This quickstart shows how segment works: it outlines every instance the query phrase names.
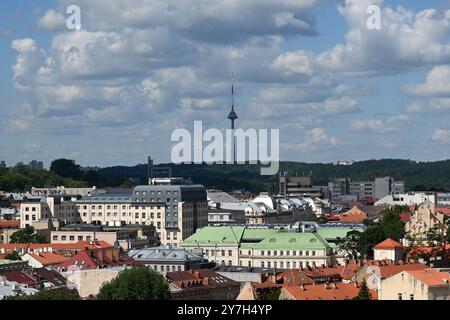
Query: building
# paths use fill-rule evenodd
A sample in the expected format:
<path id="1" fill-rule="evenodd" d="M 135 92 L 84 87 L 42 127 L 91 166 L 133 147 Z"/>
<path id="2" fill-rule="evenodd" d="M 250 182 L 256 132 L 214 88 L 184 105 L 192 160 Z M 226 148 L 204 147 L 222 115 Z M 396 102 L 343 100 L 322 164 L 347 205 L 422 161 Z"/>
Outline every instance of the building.
<path id="1" fill-rule="evenodd" d="M 390 261 L 384 260 L 382 261 L 369 261 L 365 263 L 355 275 L 352 281 L 361 284 L 365 280 L 369 288 L 376 290 L 377 294 L 380 294 L 381 289 L 381 285 L 384 279 L 388 278 L 403 271 L 422 270 L 429 268 L 425 264 L 419 263 L 405 263 L 401 261 Z"/>
<path id="2" fill-rule="evenodd" d="M 60 264 L 68 260 L 69 257 L 61 254 L 50 252 L 40 252 L 36 253 L 25 253 L 21 258 L 22 260 L 27 262 L 30 267 L 36 268 L 51 267 L 51 266 Z"/>
<path id="3" fill-rule="evenodd" d="M 18 231 L 20 227 L 20 222 L 18 221 L 0 221 L 0 244 L 6 244 L 10 242 L 11 235 Z"/>
<path id="4" fill-rule="evenodd" d="M 190 250 L 197 248 L 202 249 L 205 257 L 221 266 L 255 267 L 265 269 L 286 269 L 308 267 L 316 267 L 344 262 L 343 254 L 337 250 L 336 245 L 338 238 L 343 238 L 350 231 L 356 227 L 312 227 L 309 231 L 297 232 L 266 226 L 253 227 L 237 226 L 225 226 L 217 227 L 204 227 L 179 245 Z"/>
<path id="5" fill-rule="evenodd" d="M 427 232 L 435 226 L 437 225 L 441 227 L 443 232 L 445 229 L 445 222 L 444 224 L 445 215 L 442 213 L 435 210 L 435 204 L 429 200 L 419 205 L 417 209 L 409 220 L 405 223 L 405 232 L 411 237 L 417 240 L 417 242 L 425 241 Z M 407 246 L 408 242 L 405 238 L 405 243 Z"/>
<path id="6" fill-rule="evenodd" d="M 405 251 L 403 245 L 396 241 L 389 238 L 378 244 L 374 246 L 373 250 L 374 254 L 374 260 L 385 260 L 398 261 L 404 258 Z"/>
<path id="7" fill-rule="evenodd" d="M 28 165 L 30 169 L 35 170 L 43 170 L 44 168 L 43 162 L 41 161 L 33 160 L 28 164 L 30 165 Z"/>
<path id="8" fill-rule="evenodd" d="M 20 204 L 20 218 L 21 228 L 33 225 L 36 221 L 54 219 L 59 221 L 63 224 L 81 223 L 81 220 L 77 211 L 76 202 L 78 197 L 68 196 L 43 196 L 45 197 L 31 198 L 26 200 Z"/>
<path id="9" fill-rule="evenodd" d="M 331 193 L 333 201 L 339 201 L 350 196 L 354 196 L 357 200 L 362 199 L 369 199 L 371 198 L 380 199 L 388 195 L 400 193 L 404 193 L 404 182 L 400 181 L 396 181 L 391 177 L 379 177 L 372 181 L 353 181 L 349 178 L 337 178 L 328 183 L 328 187 Z"/>
<path id="10" fill-rule="evenodd" d="M 379 295 L 379 300 L 450 300 L 450 275 L 448 271 L 441 271 L 438 269 L 425 269 L 423 270 L 413 270 L 403 271 L 385 279 L 381 283 L 381 289 Z"/>
<path id="11" fill-rule="evenodd" d="M 343 213 L 339 214 L 332 214 L 326 219 L 330 222 L 349 223 L 362 223 L 368 218 L 366 213 L 360 209 L 356 206 L 353 206 L 351 209 Z"/>
<path id="12" fill-rule="evenodd" d="M 89 241 L 84 241 L 80 242 L 67 244 L 52 244 L 48 243 L 34 244 L 27 244 L 29 243 L 22 244 L 18 243 L 10 244 L 0 244 L 0 258 L 3 259 L 7 255 L 16 252 L 21 255 L 23 255 L 26 253 L 36 253 L 51 252 L 58 253 L 71 256 L 83 250 L 90 249 L 94 249 L 109 248 L 113 246 L 105 242 L 101 241 Z"/>
<path id="13" fill-rule="evenodd" d="M 162 244 L 177 246 L 179 242 L 193 234 L 196 230 L 208 224 L 208 209 L 206 191 L 204 186 L 184 184 L 180 178 L 168 178 L 164 179 L 153 179 L 152 185 L 137 186 L 129 192 L 112 194 L 108 193 L 83 197 L 77 201 L 77 207 L 82 223 L 108 225 L 112 223 L 139 224 L 154 225 Z"/>
<path id="14" fill-rule="evenodd" d="M 313 181 L 311 176 L 290 176 L 284 175 L 279 177 L 279 194 L 283 196 L 296 195 L 302 195 L 310 197 L 316 197 L 320 198 L 323 197 L 322 188 L 317 186 L 313 186 Z"/>
<path id="15" fill-rule="evenodd" d="M 74 243 L 80 241 L 94 241 L 92 240 L 104 241 L 112 245 L 118 244 L 125 250 L 140 249 L 159 245 L 159 240 L 157 236 L 155 226 L 149 225 L 140 225 L 124 224 L 120 226 L 106 226 L 87 224 L 76 224 L 72 225 L 64 226 L 50 233 L 50 240 L 52 244 L 63 243 Z"/>
<path id="16" fill-rule="evenodd" d="M 240 224 L 246 224 L 246 219 L 245 212 L 242 210 L 235 210 L 215 209 L 208 209 L 208 225 L 217 225 Z"/>
<path id="17" fill-rule="evenodd" d="M 211 268 L 215 266 L 215 264 L 210 262 L 202 256 L 202 253 L 197 250 L 188 250 L 181 248 L 166 246 L 160 246 L 162 247 L 148 248 L 129 251 L 127 254 L 141 265 L 144 265 L 162 274 L 166 274 L 167 272 L 184 271 L 195 269 Z"/>
<path id="18" fill-rule="evenodd" d="M 0 161 L 0 169 L 6 169 L 7 166 L 6 165 L 5 161 Z"/>
<path id="19" fill-rule="evenodd" d="M 239 294 L 240 290 L 240 283 L 225 277 L 211 270 L 205 269 L 201 269 L 197 270 L 169 272 L 166 274 L 166 278 L 169 283 L 172 299 L 177 300 L 235 300 Z"/>
<path id="20" fill-rule="evenodd" d="M 436 196 L 436 204 L 440 206 L 449 206 L 450 204 L 450 193 L 437 193 Z"/>
<path id="21" fill-rule="evenodd" d="M 329 284 L 292 286 L 282 287 L 279 299 L 282 300 L 351 300 L 359 294 L 360 287 L 352 283 L 333 283 Z M 371 294 L 372 300 L 377 300 L 377 293 L 373 290 L 368 290 Z"/>
<path id="22" fill-rule="evenodd" d="M 107 247 L 105 248 L 86 248 L 80 251 L 62 263 L 54 265 L 54 269 L 60 272 L 64 272 L 72 270 L 87 270 L 114 267 L 125 267 L 123 266 L 132 267 L 137 266 L 137 262 L 124 253 L 121 248 L 111 247 Z"/>
<path id="23" fill-rule="evenodd" d="M 424 202 L 431 201 L 432 203 L 436 203 L 436 197 L 435 193 L 425 192 L 421 193 L 415 192 L 407 193 L 407 194 L 403 193 L 388 195 L 382 198 L 375 202 L 374 206 L 394 206 L 398 205 L 415 206 L 419 205 Z"/>

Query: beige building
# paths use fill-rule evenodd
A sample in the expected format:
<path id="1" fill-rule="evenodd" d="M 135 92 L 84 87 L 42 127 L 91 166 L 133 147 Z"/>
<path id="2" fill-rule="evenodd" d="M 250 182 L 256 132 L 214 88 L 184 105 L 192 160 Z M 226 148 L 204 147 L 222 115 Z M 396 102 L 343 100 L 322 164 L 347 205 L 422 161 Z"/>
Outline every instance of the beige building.
<path id="1" fill-rule="evenodd" d="M 68 196 L 47 196 L 47 197 L 25 200 L 20 206 L 20 224 L 21 228 L 25 228 L 26 226 L 30 226 L 41 220 L 50 219 L 54 219 L 60 221 L 64 224 L 80 223 L 81 221 L 77 211 L 75 203 L 77 199 L 76 197 Z"/>
<path id="2" fill-rule="evenodd" d="M 445 215 L 435 210 L 435 204 L 430 201 L 426 201 L 418 206 L 417 210 L 414 213 L 410 220 L 405 224 L 405 228 L 406 234 L 418 240 L 418 241 L 426 239 L 426 233 L 437 224 L 444 227 L 444 219 Z M 405 240 L 406 245 L 407 244 L 408 240 Z"/>
<path id="3" fill-rule="evenodd" d="M 374 255 L 374 260 L 383 260 L 398 261 L 403 259 L 404 255 L 404 247 L 398 242 L 389 238 L 373 247 Z"/>
<path id="4" fill-rule="evenodd" d="M 448 272 L 441 271 L 437 269 L 426 269 L 424 270 L 417 270 L 403 271 L 383 280 L 381 283 L 381 289 L 379 293 L 379 300 L 450 300 L 450 276 Z"/>
<path id="5" fill-rule="evenodd" d="M 31 195 L 36 196 L 49 196 L 54 195 L 75 196 L 86 196 L 91 195 L 99 191 L 97 189 L 95 186 L 90 188 L 67 188 L 63 186 L 56 186 L 58 187 L 48 188 L 40 188 L 32 187 L 31 191 Z"/>
<path id="6" fill-rule="evenodd" d="M 79 241 L 92 241 L 94 240 L 103 241 L 112 245 L 119 244 L 124 250 L 141 249 L 156 246 L 160 243 L 156 233 L 155 227 L 150 225 L 127 225 L 119 227 L 106 227 L 87 225 L 82 224 L 80 225 L 75 225 L 62 227 L 60 230 L 52 231 L 50 235 L 50 240 L 52 244 L 58 244 L 75 243 Z"/>

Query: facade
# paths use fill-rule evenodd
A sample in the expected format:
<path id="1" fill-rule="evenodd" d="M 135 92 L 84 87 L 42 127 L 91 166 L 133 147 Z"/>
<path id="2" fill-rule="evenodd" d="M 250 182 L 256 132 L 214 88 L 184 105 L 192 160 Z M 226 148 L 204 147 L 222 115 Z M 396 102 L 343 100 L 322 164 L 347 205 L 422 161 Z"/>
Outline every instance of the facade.
<path id="1" fill-rule="evenodd" d="M 403 245 L 389 238 L 378 244 L 373 248 L 374 256 L 374 260 L 383 260 L 398 261 L 403 259 L 405 253 Z"/>
<path id="2" fill-rule="evenodd" d="M 8 244 L 10 241 L 11 235 L 15 233 L 19 229 L 20 225 L 20 221 L 0 221 L 0 244 Z"/>
<path id="3" fill-rule="evenodd" d="M 441 271 L 438 269 L 427 269 L 421 270 L 403 271 L 383 280 L 381 283 L 381 288 L 379 296 L 379 300 L 450 300 L 450 274 L 446 271 Z"/>
<path id="4" fill-rule="evenodd" d="M 255 267 L 266 269 L 286 269 L 308 267 L 318 267 L 324 265 L 343 263 L 344 259 L 342 253 L 338 252 L 336 246 L 337 238 L 343 238 L 352 229 L 343 227 L 318 228 L 310 232 L 295 232 L 265 227 L 225 226 L 223 227 L 204 227 L 179 245 L 190 250 L 197 248 L 202 249 L 205 257 L 221 266 Z"/>
<path id="5" fill-rule="evenodd" d="M 42 161 L 32 160 L 29 164 L 29 168 L 33 170 L 43 170 L 44 168 L 43 162 Z"/>
<path id="6" fill-rule="evenodd" d="M 419 205 L 422 203 L 429 201 L 436 204 L 436 195 L 433 193 L 416 193 L 412 192 L 407 194 L 403 193 L 388 195 L 382 198 L 375 202 L 374 206 L 383 206 L 383 205 L 387 206 L 404 205 L 410 206 Z"/>
<path id="7" fill-rule="evenodd" d="M 166 246 L 160 246 L 162 247 L 148 248 L 137 250 L 129 251 L 128 255 L 140 264 L 148 267 L 162 274 L 166 274 L 167 272 L 184 271 L 195 269 L 210 268 L 215 266 L 204 258 L 199 250 L 187 250 L 182 248 L 178 248 Z"/>
<path id="8" fill-rule="evenodd" d="M 373 198 L 380 199 L 388 195 L 400 193 L 404 192 L 404 181 L 396 181 L 391 177 L 379 177 L 372 181 L 353 181 L 349 178 L 339 178 L 329 182 L 328 187 L 331 192 L 333 201 L 338 201 L 349 196 L 355 196 L 359 199 L 368 199 Z"/>
<path id="9" fill-rule="evenodd" d="M 286 176 L 280 176 L 279 181 L 279 194 L 283 196 L 294 195 L 307 195 L 311 197 L 317 197 L 321 198 L 323 196 L 321 187 L 313 186 L 312 176 L 290 176 L 284 175 Z"/>
<path id="10" fill-rule="evenodd" d="M 420 242 L 420 240 L 425 240 L 427 232 L 436 225 L 438 225 L 445 229 L 444 220 L 445 216 L 444 214 L 435 210 L 435 204 L 429 200 L 424 203 L 420 204 L 417 209 L 412 216 L 410 220 L 406 222 L 405 227 L 405 231 L 407 234 Z M 405 240 L 405 244 L 409 241 Z"/>
<path id="11" fill-rule="evenodd" d="M 56 231 L 51 231 L 50 236 L 50 240 L 52 244 L 61 243 L 74 243 L 80 241 L 94 241 L 92 240 L 104 241 L 112 245 L 119 244 L 124 250 L 139 249 L 156 246 L 159 244 L 159 240 L 157 236 L 155 227 L 151 225 L 132 225 L 130 224 L 116 227 L 114 226 L 104 226 L 81 224 L 61 227 Z"/>
<path id="12" fill-rule="evenodd" d="M 70 196 L 49 196 L 33 199 L 35 198 L 26 200 L 20 204 L 20 220 L 21 228 L 25 228 L 27 226 L 31 226 L 32 224 L 41 220 L 51 219 L 55 219 L 59 221 L 63 224 L 72 224 L 81 222 L 80 218 L 77 212 L 76 204 L 77 198 Z"/>

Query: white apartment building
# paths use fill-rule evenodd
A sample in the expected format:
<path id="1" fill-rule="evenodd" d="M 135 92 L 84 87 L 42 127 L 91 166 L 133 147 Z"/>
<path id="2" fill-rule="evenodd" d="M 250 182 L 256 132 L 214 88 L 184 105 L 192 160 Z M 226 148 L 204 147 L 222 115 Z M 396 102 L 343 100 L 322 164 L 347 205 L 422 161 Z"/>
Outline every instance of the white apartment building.
<path id="1" fill-rule="evenodd" d="M 419 205 L 428 201 L 430 201 L 435 204 L 436 202 L 436 195 L 433 193 L 417 193 L 412 192 L 408 193 L 396 194 L 388 195 L 375 202 L 374 206 L 381 206 L 386 205 L 390 206 L 401 205 Z"/>
<path id="2" fill-rule="evenodd" d="M 20 205 L 20 227 L 23 228 L 30 226 L 34 223 L 44 219 L 56 219 L 65 224 L 81 223 L 81 221 L 77 211 L 75 203 L 77 199 L 76 197 L 66 196 L 48 196 L 40 198 L 27 200 Z"/>

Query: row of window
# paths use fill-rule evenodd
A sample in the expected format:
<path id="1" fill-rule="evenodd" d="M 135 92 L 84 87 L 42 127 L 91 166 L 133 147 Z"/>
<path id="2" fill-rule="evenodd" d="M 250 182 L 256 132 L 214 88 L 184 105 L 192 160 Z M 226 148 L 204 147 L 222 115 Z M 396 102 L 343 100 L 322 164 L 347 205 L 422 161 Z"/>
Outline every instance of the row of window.
<path id="1" fill-rule="evenodd" d="M 140 219 L 138 218 L 146 219 L 147 217 L 146 213 L 144 212 L 140 214 L 139 213 L 135 213 L 134 217 L 136 218 L 134 219 Z M 117 217 L 120 215 L 116 212 L 112 213 L 111 212 L 107 212 L 106 216 L 108 217 L 115 216 L 113 217 Z M 97 212 L 99 213 L 92 212 L 91 215 L 92 217 L 99 216 L 97 217 L 102 217 L 102 212 Z M 148 217 L 152 219 L 156 218 L 155 217 L 155 213 L 151 212 Z M 157 212 L 156 217 L 157 219 L 161 219 L 161 213 Z M 88 215 L 88 213 L 87 212 L 83 212 L 82 215 L 83 217 L 87 217 Z M 122 214 L 122 217 L 126 217 L 127 215 L 126 211 L 125 213 L 124 211 Z M 128 213 L 128 217 L 132 217 L 132 213 Z M 174 213 L 175 218 L 177 214 L 178 213 Z"/>
<path id="2" fill-rule="evenodd" d="M 101 209 L 99 210 L 103 209 L 103 206 L 102 205 L 92 205 L 90 206 L 92 210 Z M 117 205 L 106 205 L 106 209 L 118 209 L 119 206 Z M 87 210 L 89 206 L 85 205 L 77 205 L 77 208 Z M 130 209 L 134 206 L 130 205 L 122 205 L 122 209 L 125 210 Z M 134 208 L 136 210 L 141 208 L 142 209 L 148 208 L 149 207 L 143 206 L 139 206 L 135 205 Z M 149 208 L 153 209 L 161 209 L 161 205 L 156 205 L 158 206 L 152 206 Z"/>
<path id="3" fill-rule="evenodd" d="M 81 235 L 77 236 L 73 235 L 66 236 L 68 235 L 61 235 L 61 237 L 60 237 L 57 235 L 53 235 L 52 238 L 53 241 L 59 241 L 59 240 L 63 241 L 67 241 L 67 240 L 71 241 L 75 241 L 75 239 L 78 241 L 91 241 L 93 237 L 89 236 L 85 236 L 85 237 Z"/>
<path id="4" fill-rule="evenodd" d="M 145 195 L 149 194 L 153 195 L 156 194 L 161 195 L 162 193 L 162 191 L 161 190 L 155 191 L 154 190 L 149 192 L 145 191 L 137 191 L 136 190 L 135 195 Z M 168 190 L 164 193 L 169 194 L 177 195 L 178 193 L 179 192 L 175 190 L 173 191 Z"/>

